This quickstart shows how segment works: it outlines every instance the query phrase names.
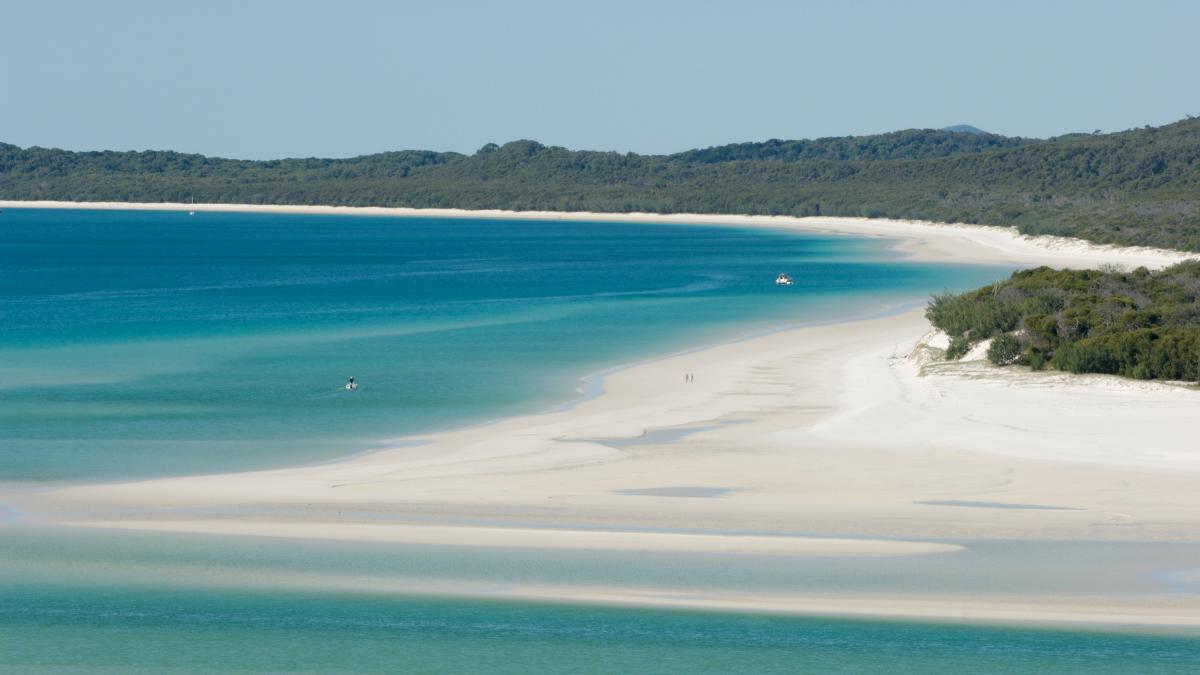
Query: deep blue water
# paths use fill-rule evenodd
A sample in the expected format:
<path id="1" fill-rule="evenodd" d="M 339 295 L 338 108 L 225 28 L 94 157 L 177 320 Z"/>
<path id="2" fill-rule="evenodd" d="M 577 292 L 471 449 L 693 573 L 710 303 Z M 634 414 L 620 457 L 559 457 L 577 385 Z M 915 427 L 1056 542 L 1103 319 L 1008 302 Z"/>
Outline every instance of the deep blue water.
<path id="1" fill-rule="evenodd" d="M 122 478 L 287 465 L 341 456 L 379 446 L 382 440 L 539 410 L 577 398 L 581 375 L 766 328 L 874 313 L 905 303 L 919 303 L 935 292 L 979 284 L 1004 274 L 1000 269 L 899 262 L 879 240 L 794 235 L 732 228 L 571 222 L 214 213 L 8 209 L 0 221 L 0 479 L 13 480 Z M 797 285 L 781 289 L 772 283 L 777 272 L 790 272 Z M 340 388 L 351 375 L 362 384 L 353 394 Z"/>

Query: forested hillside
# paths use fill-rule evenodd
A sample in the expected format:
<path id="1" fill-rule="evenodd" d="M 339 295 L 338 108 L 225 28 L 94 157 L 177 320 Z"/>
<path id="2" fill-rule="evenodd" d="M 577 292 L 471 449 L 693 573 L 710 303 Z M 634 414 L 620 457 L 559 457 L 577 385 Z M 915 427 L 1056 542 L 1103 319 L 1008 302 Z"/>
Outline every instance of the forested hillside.
<path id="1" fill-rule="evenodd" d="M 391 152 L 346 159 L 231 160 L 170 152 L 75 152 L 0 144 L 0 197 L 22 200 L 177 202 L 187 201 L 264 204 L 314 204 L 562 210 L 727 213 L 888 217 L 1017 226 L 1024 232 L 1074 235 L 1101 242 L 1166 246 L 1200 251 L 1200 120 L 1190 118 L 1170 125 L 1108 134 L 1076 134 L 1042 141 L 953 131 L 911 130 L 873 136 L 737 144 L 659 156 L 569 150 L 526 141 L 485 146 L 472 155 L 418 151 Z"/>

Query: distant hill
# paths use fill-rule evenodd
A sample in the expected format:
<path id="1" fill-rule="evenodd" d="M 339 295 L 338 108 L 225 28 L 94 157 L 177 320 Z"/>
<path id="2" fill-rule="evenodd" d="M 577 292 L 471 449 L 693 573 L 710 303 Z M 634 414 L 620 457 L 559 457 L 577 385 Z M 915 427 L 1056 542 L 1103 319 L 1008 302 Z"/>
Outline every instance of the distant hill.
<path id="1" fill-rule="evenodd" d="M 1108 134 L 1074 135 L 1042 140 L 940 130 L 908 130 L 871 136 L 735 144 L 665 155 L 566 150 L 526 140 L 485 146 L 472 155 L 423 151 L 398 151 L 345 159 L 232 160 L 166 151 L 128 152 L 77 152 L 0 144 L 0 196 L 21 200 L 181 202 L 194 195 L 197 202 L 479 208 L 568 211 L 830 215 L 902 218 L 1017 226 L 1022 232 L 1073 235 L 1101 242 L 1166 246 L 1200 251 L 1200 120 L 1188 119 L 1173 124 Z"/>
<path id="2" fill-rule="evenodd" d="M 943 131 L 981 135 L 988 133 L 971 125 L 963 124 L 945 127 L 940 131 Z"/>
<path id="3" fill-rule="evenodd" d="M 739 160 L 774 160 L 794 162 L 804 160 L 880 160 L 932 158 L 1009 147 L 1015 147 L 1033 141 L 1017 138 L 1010 138 L 982 132 L 969 136 L 958 133 L 956 129 L 926 130 L 912 129 L 870 136 L 821 138 L 813 140 L 771 140 L 759 143 L 734 144 L 687 151 L 671 156 L 682 161 L 712 163 Z"/>

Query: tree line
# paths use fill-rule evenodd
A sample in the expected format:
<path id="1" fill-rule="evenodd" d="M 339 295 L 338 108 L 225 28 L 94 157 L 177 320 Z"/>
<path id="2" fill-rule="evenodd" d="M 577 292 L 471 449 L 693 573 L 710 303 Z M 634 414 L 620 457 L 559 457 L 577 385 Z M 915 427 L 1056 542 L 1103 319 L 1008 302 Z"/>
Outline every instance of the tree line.
<path id="1" fill-rule="evenodd" d="M 987 357 L 999 365 L 1024 364 L 1036 369 L 1051 367 L 1074 373 L 1106 373 L 1141 379 L 1200 381 L 1200 261 L 1187 261 L 1154 273 L 1142 267 L 1135 270 L 1056 270 L 1044 267 L 1016 272 L 1008 280 L 961 294 L 936 295 L 925 312 L 931 323 L 951 336 L 947 357 L 956 359 L 982 340 L 993 339 Z"/>
<path id="2" fill-rule="evenodd" d="M 1023 233 L 1070 235 L 1105 243 L 1148 245 L 1200 250 L 1200 120 L 1190 118 L 1170 125 L 1106 134 L 1075 134 L 1043 140 L 936 130 L 911 130 L 868 136 L 736 144 L 665 155 L 578 151 L 526 141 L 486 145 L 474 154 L 424 151 L 389 152 L 344 159 L 301 158 L 264 161 L 235 160 L 166 151 L 124 152 L 78 152 L 0 144 L 0 197 L 22 200 L 197 202 L 619 212 L 759 214 L 804 216 L 821 215 L 900 218 L 1017 226 Z"/>

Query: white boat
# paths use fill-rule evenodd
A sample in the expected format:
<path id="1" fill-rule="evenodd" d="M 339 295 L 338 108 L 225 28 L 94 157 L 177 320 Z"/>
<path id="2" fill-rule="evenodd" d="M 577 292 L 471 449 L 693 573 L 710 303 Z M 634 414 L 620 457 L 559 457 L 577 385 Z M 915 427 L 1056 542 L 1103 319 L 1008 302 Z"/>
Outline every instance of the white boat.
<path id="1" fill-rule="evenodd" d="M 194 216 L 196 212 L 195 213 L 194 206 L 194 197 L 193 195 L 190 199 L 190 205 L 189 214 L 190 216 Z"/>
<path id="2" fill-rule="evenodd" d="M 779 286 L 790 286 L 794 283 L 792 279 L 789 275 L 781 273 L 776 277 L 775 284 Z"/>

